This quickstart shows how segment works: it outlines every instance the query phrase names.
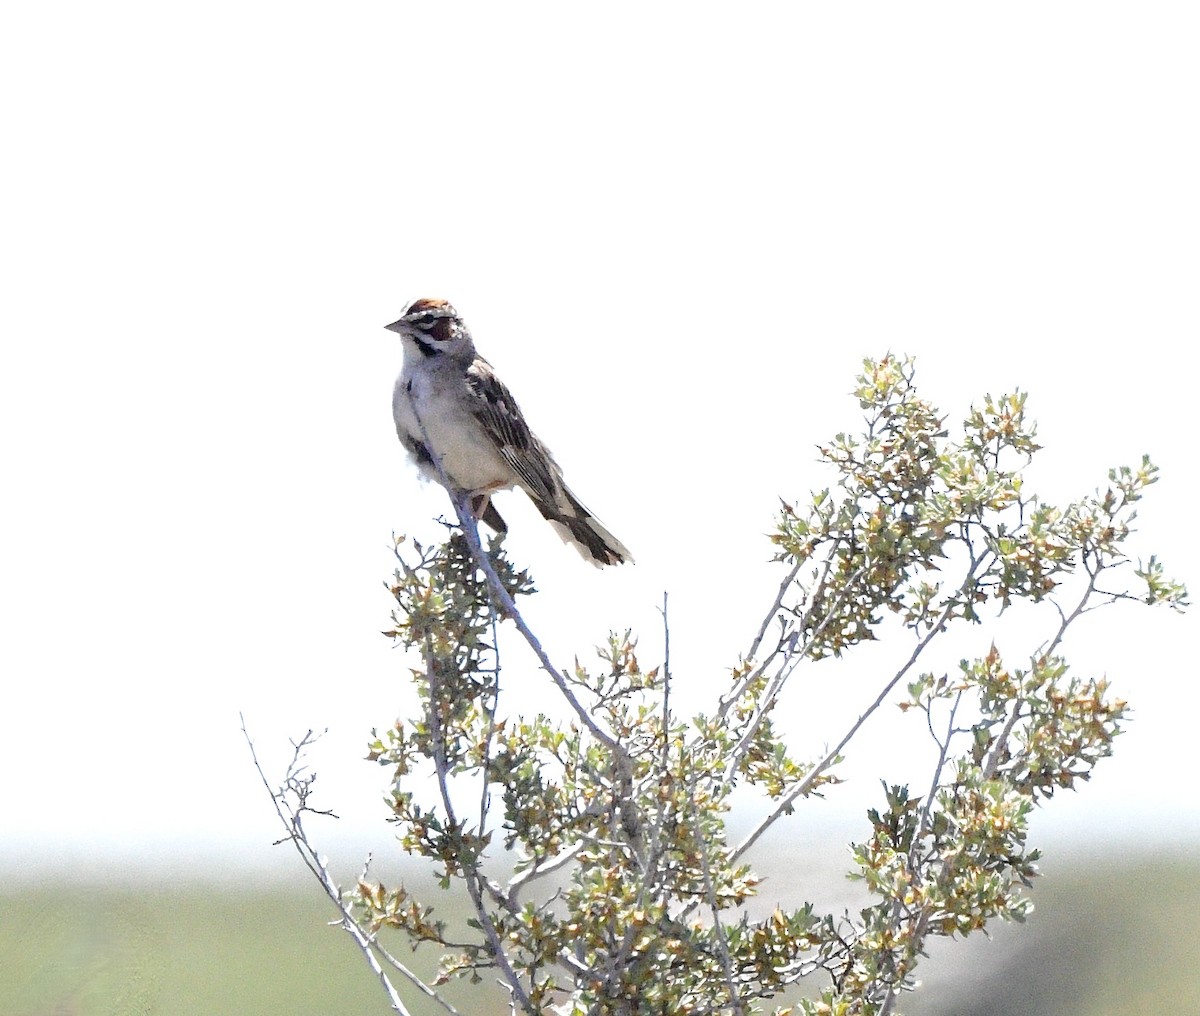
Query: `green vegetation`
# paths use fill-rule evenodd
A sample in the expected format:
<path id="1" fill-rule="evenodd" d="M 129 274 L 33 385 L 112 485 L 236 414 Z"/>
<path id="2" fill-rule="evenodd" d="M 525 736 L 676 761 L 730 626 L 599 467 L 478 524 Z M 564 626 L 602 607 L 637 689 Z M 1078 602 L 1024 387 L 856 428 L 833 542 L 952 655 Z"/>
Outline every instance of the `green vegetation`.
<path id="1" fill-rule="evenodd" d="M 326 925 L 336 911 L 307 888 L 245 889 L 149 885 L 142 889 L 94 888 L 59 882 L 0 896 L 0 1016 L 212 1016 L 217 1013 L 364 1016 L 388 1013 L 386 998 L 346 934 Z M 1200 970 L 1194 962 L 1195 941 L 1200 940 L 1200 860 L 1195 852 L 1114 863 L 1062 859 L 1032 893 L 1038 907 L 1025 926 L 1000 928 L 996 939 L 944 944 L 935 964 L 939 978 L 904 1002 L 911 1016 L 1000 1016 L 1132 1016 L 1148 1012 L 1190 1012 L 1183 1000 L 1200 998 Z M 466 1016 L 506 1011 L 496 989 L 465 987 L 455 1000 Z M 789 867 L 762 864 L 772 890 L 785 892 Z M 419 969 L 432 970 L 436 958 L 431 950 L 426 957 L 404 955 Z M 430 1016 L 443 1010 L 410 998 L 414 1014 Z"/>
<path id="2" fill-rule="evenodd" d="M 674 703 L 664 600 L 664 660 L 643 670 L 630 634 L 611 634 L 598 668 L 556 669 L 514 603 L 535 590 L 497 542 L 483 550 L 464 495 L 453 495 L 460 525 L 443 545 L 398 544 L 393 636 L 409 651 L 422 709 L 375 736 L 368 756 L 391 770 L 391 814 L 402 850 L 427 861 L 402 880 L 335 879 L 308 838 L 302 817 L 317 812 L 303 737 L 279 789 L 258 769 L 305 864 L 340 910 L 288 890 L 185 888 L 146 876 L 134 892 L 57 884 L 0 900 L 0 1016 L 120 1014 L 437 1012 L 433 992 L 465 1014 L 513 1011 L 600 1016 L 721 1012 L 869 1016 L 1015 1013 L 1101 1016 L 1179 1008 L 1198 978 L 1184 951 L 1195 940 L 1197 861 L 1081 862 L 1040 893 L 1034 885 L 1040 853 L 1026 837 L 1033 809 L 1089 777 L 1120 731 L 1127 708 L 1102 678 L 1072 673 L 1060 652 L 1068 629 L 1082 614 L 1126 600 L 1184 607 L 1187 590 L 1166 578 L 1156 558 L 1131 558 L 1125 547 L 1138 502 L 1157 476 L 1153 464 L 1111 470 L 1106 488 L 1058 507 L 1029 492 L 1022 473 L 1038 449 L 1022 393 L 986 399 L 952 435 L 940 413 L 915 394 L 911 364 L 890 358 L 866 364 L 856 392 L 866 428 L 820 449 L 836 480 L 798 508 L 784 503 L 773 538 L 783 578 L 756 634 L 729 670 L 729 688 L 702 713 L 684 718 Z M 857 904 L 810 904 L 816 873 L 795 851 L 772 860 L 759 838 L 814 796 L 835 796 L 843 782 L 839 767 L 869 718 L 892 702 L 933 769 L 913 786 L 887 782 L 850 847 Z M 876 673 L 857 720 L 834 727 L 826 743 L 789 745 L 783 689 L 798 668 L 832 680 L 831 662 L 877 640 L 896 652 Z M 508 717 L 498 711 L 498 629 L 513 624 L 561 695 L 565 716 Z M 1046 618 L 1002 650 L 991 632 L 974 632 L 1014 606 Z M 952 627 L 972 635 L 976 654 L 948 667 L 925 650 Z M 982 937 L 1026 916 L 1033 901 L 1046 905 L 1025 936 Z M 734 791 L 758 790 L 757 816 L 734 815 Z"/>
<path id="3" fill-rule="evenodd" d="M 78 887 L 65 884 L 46 885 L 0 899 L 0 1012 L 5 1016 L 122 1016 L 136 1014 L 208 1016 L 218 1013 L 285 1013 L 301 1016 L 335 1013 L 384 1013 L 388 1008 L 351 941 L 325 924 L 334 915 L 328 903 L 305 889 L 249 890 L 164 885 L 149 880 L 143 889 Z"/>
<path id="4" fill-rule="evenodd" d="M 312 806 L 305 740 L 273 798 L 290 836 L 388 983 L 389 956 L 370 950 L 406 942 L 439 946 L 443 958 L 433 990 L 457 981 L 502 980 L 517 1012 L 607 1016 L 647 1013 L 804 1013 L 808 1016 L 894 1016 L 927 971 L 923 960 L 938 938 L 958 940 L 1026 917 L 1041 852 L 1028 838 L 1029 817 L 1054 796 L 1091 778 L 1128 716 L 1105 677 L 1073 670 L 1064 654 L 1069 630 L 1087 613 L 1124 603 L 1186 607 L 1186 588 L 1129 543 L 1140 502 L 1158 476 L 1151 460 L 1109 470 L 1107 484 L 1073 501 L 1052 503 L 1036 495 L 1025 474 L 1040 449 L 1024 392 L 984 397 L 956 427 L 917 392 L 911 360 L 867 360 L 854 391 L 863 425 L 818 447 L 830 485 L 781 508 L 771 537 L 781 582 L 753 636 L 702 675 L 673 673 L 665 598 L 662 659 L 643 668 L 632 633 L 612 632 L 590 661 L 560 669 L 525 622 L 517 603 L 537 591 L 497 538 L 484 550 L 466 493 L 450 492 L 459 524 L 440 545 L 398 540 L 392 637 L 407 651 L 422 708 L 377 733 L 368 754 L 392 773 L 391 812 L 402 846 L 474 912 L 465 932 L 446 921 L 441 897 L 364 878 L 346 895 L 325 874 L 301 821 Z M 888 763 L 895 766 L 851 848 L 851 872 L 866 898 L 848 910 L 814 905 L 806 887 L 763 895 L 758 842 L 817 797 L 835 798 L 845 782 L 843 762 L 881 745 L 873 719 L 891 706 L 905 738 Z M 507 682 L 534 680 L 530 662 L 506 653 L 503 678 L 497 645 L 512 626 L 560 695 L 536 715 L 507 716 L 498 691 Z M 838 661 L 870 659 L 870 686 L 847 687 L 858 708 L 838 720 L 816 694 L 799 702 L 820 736 L 804 736 L 785 686 L 838 688 Z M 707 687 L 717 667 L 729 674 L 726 690 L 682 711 L 672 687 Z M 719 568 L 710 610 L 714 631 L 723 624 Z M 1001 624 L 1017 614 L 1020 631 Z"/>
<path id="5" fill-rule="evenodd" d="M 1011 1016 L 1015 1014 L 1077 1016 L 1141 1016 L 1146 1013 L 1200 1013 L 1200 967 L 1196 962 L 1196 944 L 1200 937 L 1200 852 L 1180 850 L 1123 862 L 1061 858 L 1033 890 L 1038 909 L 1025 926 L 1000 928 L 995 942 L 950 944 L 940 962 L 946 962 L 962 979 L 957 987 L 940 994 L 937 1005 L 918 1006 L 914 1000 L 930 1002 L 920 991 L 906 1005 L 910 1016 Z"/>

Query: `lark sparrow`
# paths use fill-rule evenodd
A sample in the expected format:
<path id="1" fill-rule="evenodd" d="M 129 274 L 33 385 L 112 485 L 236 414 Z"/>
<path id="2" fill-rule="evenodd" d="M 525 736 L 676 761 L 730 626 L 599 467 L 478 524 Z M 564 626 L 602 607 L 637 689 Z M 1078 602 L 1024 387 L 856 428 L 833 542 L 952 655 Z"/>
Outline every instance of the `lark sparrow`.
<path id="1" fill-rule="evenodd" d="M 563 481 L 561 470 L 544 444 L 532 432 L 515 400 L 488 362 L 477 354 L 470 332 L 453 307 L 446 300 L 423 298 L 410 304 L 399 319 L 385 327 L 403 337 L 404 364 L 393 391 L 393 414 L 400 440 L 427 476 L 466 494 L 474 516 L 501 534 L 508 528 L 490 500 L 494 492 L 520 486 L 563 539 L 598 566 L 633 561 L 629 551 L 584 507 Z"/>

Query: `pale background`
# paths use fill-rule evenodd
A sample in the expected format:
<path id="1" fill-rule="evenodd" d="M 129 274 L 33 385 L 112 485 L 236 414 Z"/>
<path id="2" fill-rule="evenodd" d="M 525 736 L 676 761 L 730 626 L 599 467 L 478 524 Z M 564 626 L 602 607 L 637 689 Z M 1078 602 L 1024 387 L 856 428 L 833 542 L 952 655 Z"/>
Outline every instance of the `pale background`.
<path id="1" fill-rule="evenodd" d="M 922 391 L 955 420 L 982 393 L 1026 387 L 1045 447 L 1029 483 L 1056 499 L 1085 494 L 1111 467 L 1151 452 L 1165 476 L 1146 503 L 1134 551 L 1161 553 L 1171 573 L 1200 582 L 1194 425 L 1200 273 L 1200 17 L 1192 4 L 508 5 L 241 3 L 24 5 L 6 12 L 0 38 L 3 137 L 3 603 L 0 863 L 12 874 L 290 869 L 237 724 L 240 710 L 276 772 L 291 736 L 329 726 L 314 762 L 343 823 L 318 832 L 347 858 L 388 847 L 380 772 L 360 761 L 370 727 L 385 726 L 411 702 L 405 661 L 387 642 L 391 532 L 433 537 L 446 500 L 404 464 L 388 411 L 400 343 L 381 327 L 420 294 L 452 299 L 585 500 L 638 556 L 637 567 L 598 573 L 563 548 L 518 493 L 501 499 L 513 556 L 532 569 L 542 590 L 528 616 L 563 665 L 618 627 L 638 631 L 647 666 L 662 656 L 661 597 L 668 592 L 679 702 L 700 708 L 718 692 L 775 590 L 765 534 L 778 502 L 827 484 L 813 445 L 860 421 L 849 391 L 863 355 L 915 354 Z M 1066 646 L 1084 673 L 1107 671 L 1137 716 L 1093 783 L 1038 817 L 1040 838 L 1153 846 L 1200 837 L 1194 775 L 1197 620 L 1128 607 L 1093 617 Z M 818 751 L 857 712 L 871 667 L 841 681 L 813 672 L 787 705 Z M 843 798 L 810 809 L 808 823 L 856 819 L 889 766 L 868 753 Z M 512 649 L 504 701 L 513 712 L 546 702 L 550 685 Z"/>

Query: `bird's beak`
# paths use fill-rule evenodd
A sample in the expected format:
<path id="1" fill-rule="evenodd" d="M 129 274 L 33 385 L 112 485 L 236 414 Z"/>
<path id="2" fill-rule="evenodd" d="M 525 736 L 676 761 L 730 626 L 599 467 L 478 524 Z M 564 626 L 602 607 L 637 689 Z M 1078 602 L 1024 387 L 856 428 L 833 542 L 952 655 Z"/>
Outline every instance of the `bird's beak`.
<path id="1" fill-rule="evenodd" d="M 404 320 L 404 317 L 394 322 L 385 326 L 386 329 L 397 333 L 401 333 Z"/>

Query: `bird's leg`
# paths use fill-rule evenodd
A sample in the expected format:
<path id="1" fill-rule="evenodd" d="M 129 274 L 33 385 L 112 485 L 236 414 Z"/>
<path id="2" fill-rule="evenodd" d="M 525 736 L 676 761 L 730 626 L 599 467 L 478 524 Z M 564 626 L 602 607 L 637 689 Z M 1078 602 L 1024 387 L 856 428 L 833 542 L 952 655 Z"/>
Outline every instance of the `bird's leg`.
<path id="1" fill-rule="evenodd" d="M 485 523 L 495 532 L 500 535 L 507 533 L 507 525 L 490 500 L 491 495 L 490 491 L 468 493 L 468 504 L 473 515 L 476 519 Z"/>

